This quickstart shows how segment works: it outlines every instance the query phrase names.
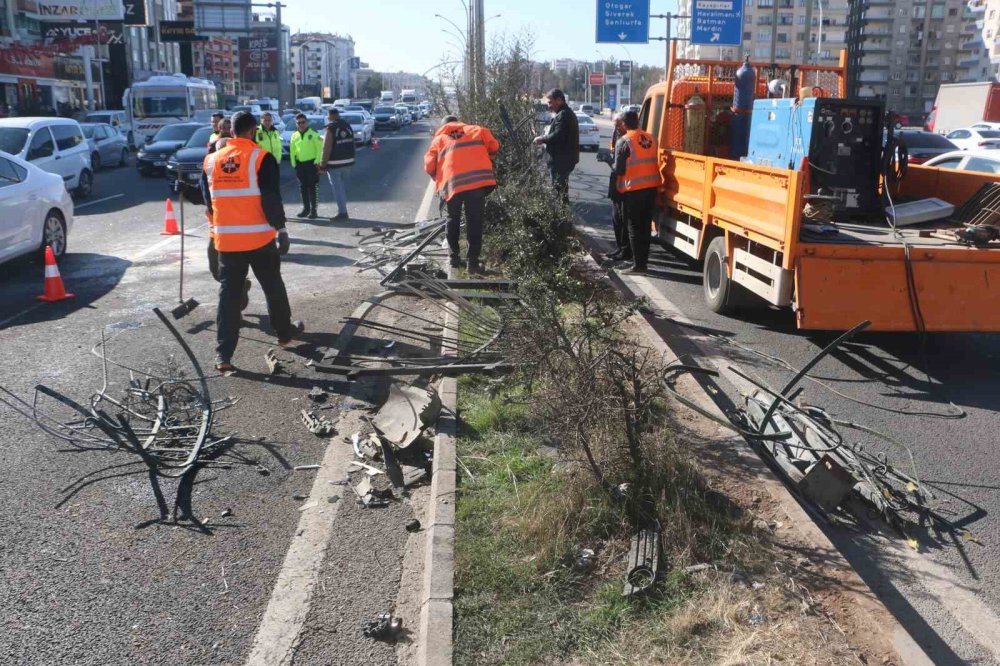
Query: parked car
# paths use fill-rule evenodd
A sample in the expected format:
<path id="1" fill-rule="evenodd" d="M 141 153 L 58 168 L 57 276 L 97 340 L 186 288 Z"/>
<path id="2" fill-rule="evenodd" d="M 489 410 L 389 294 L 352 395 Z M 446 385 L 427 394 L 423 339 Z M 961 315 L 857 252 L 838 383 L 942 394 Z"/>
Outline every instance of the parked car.
<path id="1" fill-rule="evenodd" d="M 379 106 L 374 109 L 373 115 L 376 129 L 386 127 L 394 129 L 399 129 L 402 125 L 402 120 L 397 109 L 390 106 Z"/>
<path id="2" fill-rule="evenodd" d="M 27 161 L 44 171 L 61 176 L 67 190 L 74 192 L 78 197 L 85 198 L 91 194 L 93 185 L 93 173 L 91 163 L 91 151 L 78 122 L 71 119 L 44 117 L 18 117 L 0 119 L 0 150 Z"/>
<path id="3" fill-rule="evenodd" d="M 156 172 L 165 171 L 167 160 L 190 139 L 197 130 L 204 127 L 204 123 L 182 122 L 163 126 L 146 145 L 139 150 L 136 156 L 136 167 L 140 174 L 145 177 L 151 175 Z"/>
<path id="4" fill-rule="evenodd" d="M 355 144 L 366 144 L 371 141 L 372 131 L 365 118 L 361 113 L 345 113 L 341 115 L 341 119 L 349 124 L 354 132 Z"/>
<path id="5" fill-rule="evenodd" d="M 1000 149 L 980 152 L 964 151 L 955 151 L 944 154 L 927 161 L 924 166 L 994 174 L 1000 174 Z"/>
<path id="6" fill-rule="evenodd" d="M 167 160 L 165 170 L 167 182 L 171 191 L 175 193 L 179 191 L 178 181 L 198 186 L 200 182 L 203 164 L 208 151 L 208 143 L 213 131 L 211 125 L 204 125 L 195 131 L 184 145 L 179 149 Z"/>
<path id="7" fill-rule="evenodd" d="M 259 124 L 261 115 L 264 109 L 260 105 L 254 104 L 247 105 L 242 105 L 234 106 L 230 111 L 230 115 L 240 111 L 245 111 L 251 113 L 256 118 Z"/>
<path id="8" fill-rule="evenodd" d="M 909 156 L 909 164 L 922 164 L 933 158 L 958 149 L 956 145 L 943 136 L 935 133 L 919 130 L 901 130 L 895 134 L 907 149 Z"/>
<path id="9" fill-rule="evenodd" d="M 366 108 L 360 104 L 348 104 L 342 107 L 344 111 L 362 111 L 367 112 Z"/>
<path id="10" fill-rule="evenodd" d="M 975 129 L 996 130 L 1000 130 L 1000 123 L 996 122 L 988 122 L 985 121 L 971 124 L 969 128 Z"/>
<path id="11" fill-rule="evenodd" d="M 281 132 L 282 150 L 282 159 L 290 157 L 290 143 L 292 134 L 297 130 L 293 117 L 291 122 L 285 126 L 285 131 Z M 306 114 L 307 119 L 310 127 L 316 131 L 323 137 L 326 123 L 326 116 L 317 114 Z"/>
<path id="12" fill-rule="evenodd" d="M 622 113 L 623 112 L 633 111 L 637 113 L 641 113 L 641 105 L 637 104 L 630 104 L 626 105 L 620 109 Z"/>
<path id="13" fill-rule="evenodd" d="M 989 147 L 993 144 L 1000 144 L 1000 131 L 996 130 L 975 129 L 970 127 L 954 130 L 946 135 L 946 138 L 961 150 L 974 150 Z"/>
<path id="14" fill-rule="evenodd" d="M 0 262 L 35 252 L 43 253 L 46 245 L 50 244 L 57 259 L 66 253 L 68 233 L 73 223 L 74 204 L 60 176 L 43 170 L 32 163 L 9 154 L 0 154 Z"/>
<path id="15" fill-rule="evenodd" d="M 126 166 L 128 162 L 129 154 L 126 138 L 111 125 L 102 123 L 81 123 L 81 129 L 90 146 L 91 154 L 91 164 L 93 171 L 97 171 L 106 165 Z"/>
<path id="16" fill-rule="evenodd" d="M 102 111 L 95 111 L 86 113 L 80 123 L 102 123 L 109 124 L 120 132 L 126 139 L 129 148 L 135 147 L 134 135 L 132 126 L 129 122 L 125 111 L 117 110 L 106 110 Z"/>
<path id="17" fill-rule="evenodd" d="M 596 152 L 601 144 L 600 129 L 591 117 L 585 113 L 577 112 L 576 114 L 579 126 L 579 142 L 581 150 L 585 148 L 592 148 Z"/>
<path id="18" fill-rule="evenodd" d="M 419 105 L 415 104 L 408 104 L 407 107 L 410 114 L 414 122 L 420 120 L 423 116 Z"/>
<path id="19" fill-rule="evenodd" d="M 400 118 L 401 125 L 407 125 L 411 124 L 413 120 L 408 108 L 405 104 L 400 103 L 393 106 L 395 107 Z"/>
<path id="20" fill-rule="evenodd" d="M 432 108 L 430 102 L 424 101 L 418 105 L 421 109 L 422 115 L 425 117 L 430 117 Z"/>

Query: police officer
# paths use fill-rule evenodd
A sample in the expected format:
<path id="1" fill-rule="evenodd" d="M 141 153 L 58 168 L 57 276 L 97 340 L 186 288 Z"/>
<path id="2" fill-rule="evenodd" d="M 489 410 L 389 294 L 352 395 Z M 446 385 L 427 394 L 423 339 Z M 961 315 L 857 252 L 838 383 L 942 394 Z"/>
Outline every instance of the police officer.
<path id="1" fill-rule="evenodd" d="M 303 210 L 298 213 L 298 217 L 307 217 L 312 220 L 318 218 L 317 207 L 319 174 L 318 167 L 322 152 L 323 143 L 322 139 L 316 131 L 310 127 L 307 117 L 300 112 L 295 118 L 296 126 L 296 131 L 292 134 L 290 142 L 290 160 L 298 179 L 303 203 Z"/>
<path id="2" fill-rule="evenodd" d="M 264 112 L 261 116 L 261 124 L 256 131 L 255 140 L 258 145 L 272 155 L 280 167 L 280 163 L 282 158 L 282 149 L 281 136 L 277 129 L 273 124 L 273 118 L 271 112 Z"/>
<path id="3" fill-rule="evenodd" d="M 234 136 L 219 150 L 206 156 L 203 170 L 202 189 L 213 227 L 215 245 L 219 259 L 220 296 L 217 317 L 216 369 L 223 372 L 234 370 L 231 360 L 237 345 L 241 320 L 240 301 L 248 270 L 252 269 L 265 295 L 270 322 L 277 336 L 279 346 L 287 346 L 304 328 L 302 321 L 292 322 L 289 302 L 280 271 L 280 255 L 287 253 L 289 246 L 277 164 L 274 158 L 255 143 L 256 120 L 251 113 L 237 112 L 233 117 Z"/>
<path id="4" fill-rule="evenodd" d="M 335 221 L 349 219 L 347 207 L 344 177 L 355 161 L 355 148 L 354 131 L 350 124 L 340 118 L 339 109 L 331 108 L 328 112 L 320 168 L 321 172 L 325 173 L 332 187 L 335 200 L 338 206 L 338 214 L 331 219 Z"/>
<path id="5" fill-rule="evenodd" d="M 492 161 L 501 146 L 488 128 L 460 123 L 456 116 L 446 116 L 442 126 L 438 129 L 424 158 L 425 170 L 435 180 L 437 193 L 447 204 L 449 218 L 447 233 L 452 268 L 461 266 L 459 242 L 462 210 L 465 209 L 468 248 L 467 267 L 470 273 L 480 272 L 479 260 L 482 235 L 482 221 L 486 195 L 496 187 Z"/>
<path id="6" fill-rule="evenodd" d="M 626 132 L 616 143 L 612 169 L 617 178 L 617 191 L 621 195 L 633 257 L 633 266 L 625 272 L 632 273 L 646 273 L 651 233 L 651 227 L 657 189 L 661 183 L 657 159 L 657 147 L 653 135 L 639 129 L 639 116 L 635 111 L 627 111 L 621 116 Z"/>

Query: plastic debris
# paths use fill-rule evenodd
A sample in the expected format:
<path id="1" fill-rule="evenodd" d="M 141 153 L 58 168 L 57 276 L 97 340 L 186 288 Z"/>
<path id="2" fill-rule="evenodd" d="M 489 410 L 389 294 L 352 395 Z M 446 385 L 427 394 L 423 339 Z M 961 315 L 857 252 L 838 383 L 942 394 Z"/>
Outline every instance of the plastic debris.
<path id="1" fill-rule="evenodd" d="M 301 416 L 303 422 L 309 431 L 314 434 L 322 437 L 329 436 L 335 433 L 333 425 L 329 420 L 324 417 L 318 417 L 312 412 L 302 409 Z"/>
<path id="2" fill-rule="evenodd" d="M 321 468 L 322 466 L 318 464 L 306 464 L 304 465 L 298 465 L 293 468 L 296 471 L 302 471 L 317 470 Z"/>
<path id="3" fill-rule="evenodd" d="M 396 448 L 407 448 L 418 438 L 425 427 L 434 423 L 441 409 L 441 399 L 433 388 L 421 388 L 416 386 L 393 383 L 390 388 L 389 397 L 371 422 Z"/>

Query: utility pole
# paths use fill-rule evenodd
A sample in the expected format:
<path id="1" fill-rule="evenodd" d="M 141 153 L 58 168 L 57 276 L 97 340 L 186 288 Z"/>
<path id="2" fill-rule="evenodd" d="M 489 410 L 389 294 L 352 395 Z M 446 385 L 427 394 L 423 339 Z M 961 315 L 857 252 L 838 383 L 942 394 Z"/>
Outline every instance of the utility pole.
<path id="1" fill-rule="evenodd" d="M 276 10 L 276 22 L 277 50 L 276 55 L 278 72 L 277 73 L 277 91 L 278 105 L 279 109 L 283 108 L 283 100 L 286 99 L 287 75 L 287 70 L 283 39 L 281 12 L 283 6 L 280 1 L 273 4 Z"/>

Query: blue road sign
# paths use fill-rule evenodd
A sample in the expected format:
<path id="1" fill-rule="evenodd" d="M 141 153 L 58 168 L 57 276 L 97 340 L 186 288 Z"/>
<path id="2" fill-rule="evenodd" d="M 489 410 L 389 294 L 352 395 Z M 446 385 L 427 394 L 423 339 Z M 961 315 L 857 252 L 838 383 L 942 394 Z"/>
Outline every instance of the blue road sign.
<path id="1" fill-rule="evenodd" d="M 692 4 L 691 35 L 691 43 L 699 45 L 717 45 L 738 46 L 742 43 L 743 20 L 743 0 L 694 0 Z"/>
<path id="2" fill-rule="evenodd" d="M 610 110 L 614 111 L 617 107 L 617 86 L 611 86 L 607 88 L 607 106 Z"/>
<path id="3" fill-rule="evenodd" d="M 360 69 L 360 57 L 352 57 L 350 60 L 350 69 L 355 70 Z"/>
<path id="4" fill-rule="evenodd" d="M 650 15 L 649 10 L 650 0 L 597 0 L 596 43 L 635 44 L 648 44 Z"/>

